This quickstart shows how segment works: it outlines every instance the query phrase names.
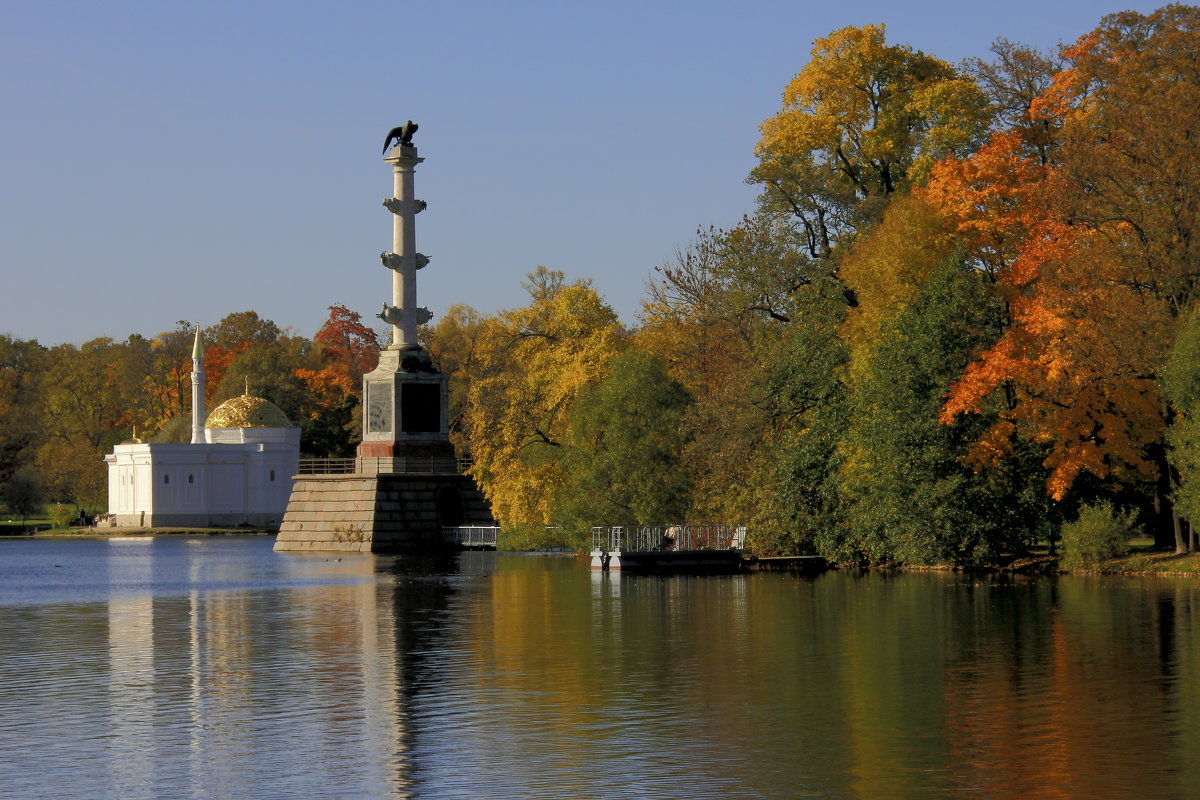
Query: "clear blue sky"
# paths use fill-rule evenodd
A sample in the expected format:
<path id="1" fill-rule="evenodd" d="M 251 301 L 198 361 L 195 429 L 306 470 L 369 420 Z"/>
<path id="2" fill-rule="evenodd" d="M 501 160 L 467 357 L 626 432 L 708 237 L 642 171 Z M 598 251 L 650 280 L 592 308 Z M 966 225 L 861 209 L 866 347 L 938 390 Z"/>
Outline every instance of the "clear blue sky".
<path id="1" fill-rule="evenodd" d="M 488 312 L 524 304 L 520 280 L 539 263 L 591 279 L 626 321 L 634 322 L 649 272 L 690 241 L 697 226 L 731 226 L 752 209 L 755 189 L 745 184 L 761 120 L 777 111 L 783 87 L 807 61 L 813 39 L 845 26 L 886 22 L 889 38 L 950 61 L 982 56 L 997 36 L 1050 49 L 1093 28 L 1103 14 L 1129 7 L 1148 12 L 1162 3 L 1059 1 L 817 2 L 402 2 L 40 2 L 8 3 L 0 31 L 2 181 L 0 185 L 0 331 L 47 344 L 167 330 L 180 318 L 212 325 L 227 313 L 248 309 L 311 337 L 335 302 L 371 315 L 390 297 L 390 277 L 377 255 L 390 247 L 391 216 L 379 203 L 391 190 L 391 174 L 380 153 L 387 130 L 409 118 L 420 123 L 417 195 L 430 203 L 418 220 L 418 248 L 433 260 L 419 275 L 419 300 L 437 314 L 458 301 Z"/>

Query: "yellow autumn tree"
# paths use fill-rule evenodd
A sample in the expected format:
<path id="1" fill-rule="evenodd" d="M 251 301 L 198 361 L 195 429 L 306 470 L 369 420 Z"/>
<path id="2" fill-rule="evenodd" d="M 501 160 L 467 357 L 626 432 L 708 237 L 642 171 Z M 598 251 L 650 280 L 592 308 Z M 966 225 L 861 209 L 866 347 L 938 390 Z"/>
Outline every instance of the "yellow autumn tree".
<path id="1" fill-rule="evenodd" d="M 479 333 L 485 317 L 468 304 L 452 304 L 435 324 L 422 326 L 419 331 L 419 338 L 429 351 L 438 370 L 448 376 L 448 421 L 450 438 L 459 454 L 470 457 L 474 452 L 466 412 L 469 390 L 480 367 L 476 352 Z"/>
<path id="2" fill-rule="evenodd" d="M 520 544 L 533 545 L 545 544 L 544 529 L 550 522 L 554 497 L 563 480 L 561 457 L 569 412 L 581 389 L 600 380 L 607 372 L 607 361 L 627 345 L 617 316 L 586 279 L 566 284 L 563 273 L 540 265 L 524 284 L 532 300 L 525 306 L 483 319 L 477 327 L 474 357 L 477 363 L 475 378 L 469 386 L 466 413 L 474 462 L 471 472 L 491 502 L 493 514 L 509 534 L 521 533 Z"/>
<path id="3" fill-rule="evenodd" d="M 768 209 L 792 215 L 803 230 L 812 257 L 829 258 L 841 238 L 877 221 L 890 195 L 922 180 L 936 159 L 949 154 L 965 155 L 973 150 L 988 124 L 989 105 L 973 79 L 942 61 L 905 46 L 887 44 L 883 24 L 844 28 L 814 42 L 811 60 L 784 89 L 782 110 L 761 125 L 762 136 L 755 151 L 760 160 L 750 179 L 764 186 L 763 204 Z"/>
<path id="4" fill-rule="evenodd" d="M 905 194 L 890 203 L 881 223 L 869 236 L 854 243 L 842 261 L 840 270 L 844 283 L 855 295 L 858 304 L 848 310 L 842 333 L 849 346 L 852 359 L 877 343 L 885 323 L 916 300 L 929 278 L 956 250 L 958 243 L 950 233 L 947 223 L 935 208 L 921 197 Z"/>

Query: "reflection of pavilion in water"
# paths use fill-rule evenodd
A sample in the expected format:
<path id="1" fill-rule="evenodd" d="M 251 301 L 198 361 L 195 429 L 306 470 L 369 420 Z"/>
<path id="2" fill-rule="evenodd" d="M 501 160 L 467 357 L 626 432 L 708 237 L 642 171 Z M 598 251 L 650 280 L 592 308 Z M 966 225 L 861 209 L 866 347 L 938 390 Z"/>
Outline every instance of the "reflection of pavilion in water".
<path id="1" fill-rule="evenodd" d="M 397 578 L 397 560 L 368 556 L 321 563 L 349 580 L 348 584 L 287 590 L 286 602 L 257 590 L 212 591 L 169 597 L 147 595 L 111 599 L 109 636 L 110 784 L 122 797 L 160 797 L 169 773 L 172 793 L 187 796 L 239 796 L 248 787 L 277 783 L 282 797 L 289 787 L 303 794 L 320 785 L 335 786 L 347 796 L 378 796 L 382 786 L 388 797 L 410 797 L 412 780 L 410 702 L 429 637 L 437 633 L 428 623 L 445 604 L 450 590 L 445 581 Z M 121 564 L 126 579 L 152 578 L 155 567 L 153 553 L 148 558 Z M 303 559 L 297 569 L 311 576 L 313 563 Z M 154 548 L 151 539 L 121 546 Z M 198 557 L 188 567 L 193 573 L 202 567 Z"/>

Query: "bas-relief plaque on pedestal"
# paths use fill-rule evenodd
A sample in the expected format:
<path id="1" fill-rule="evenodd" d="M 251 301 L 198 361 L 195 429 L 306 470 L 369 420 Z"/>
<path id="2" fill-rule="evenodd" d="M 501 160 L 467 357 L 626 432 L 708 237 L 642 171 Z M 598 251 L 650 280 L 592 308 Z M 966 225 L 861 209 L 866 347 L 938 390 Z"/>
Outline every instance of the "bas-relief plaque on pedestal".
<path id="1" fill-rule="evenodd" d="M 392 398 L 390 387 L 384 384 L 368 385 L 366 414 L 367 420 L 367 432 L 388 434 L 392 432 L 391 422 L 392 418 Z"/>

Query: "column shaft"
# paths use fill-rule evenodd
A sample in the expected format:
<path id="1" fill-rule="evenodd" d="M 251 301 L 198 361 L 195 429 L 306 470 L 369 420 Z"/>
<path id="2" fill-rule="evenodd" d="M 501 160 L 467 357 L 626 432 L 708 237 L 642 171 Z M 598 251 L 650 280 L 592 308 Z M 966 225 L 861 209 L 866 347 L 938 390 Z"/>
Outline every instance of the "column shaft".
<path id="1" fill-rule="evenodd" d="M 402 323 L 394 328 L 394 342 L 405 348 L 417 348 L 416 295 L 416 269 L 414 165 L 403 161 L 394 166 L 394 196 L 401 201 L 402 213 L 394 215 L 393 234 L 393 252 L 403 257 L 401 268 L 393 271 L 393 297 L 392 304 L 401 309 Z"/>

